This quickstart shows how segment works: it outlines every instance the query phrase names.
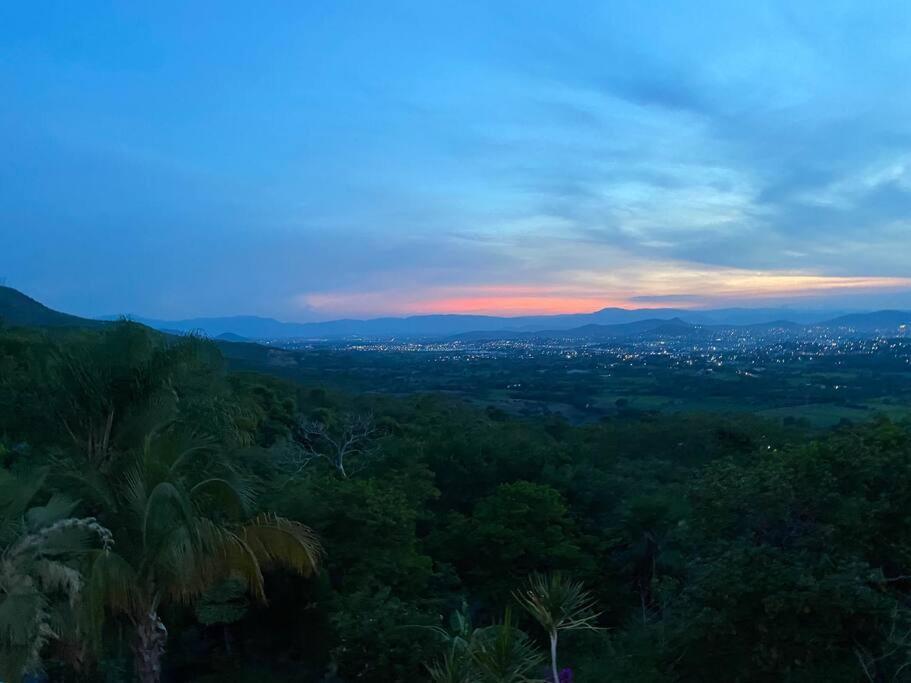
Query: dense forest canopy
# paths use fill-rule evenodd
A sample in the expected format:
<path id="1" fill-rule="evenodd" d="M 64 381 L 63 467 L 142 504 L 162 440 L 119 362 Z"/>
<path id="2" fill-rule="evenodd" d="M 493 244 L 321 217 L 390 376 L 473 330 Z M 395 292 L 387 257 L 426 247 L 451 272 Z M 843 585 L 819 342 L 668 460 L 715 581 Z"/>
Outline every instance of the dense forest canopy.
<path id="1" fill-rule="evenodd" d="M 620 412 L 586 424 L 571 424 L 558 415 L 520 418 L 437 394 L 388 395 L 337 390 L 328 382 L 300 383 L 232 367 L 208 339 L 169 337 L 127 321 L 96 330 L 0 329 L 0 670 L 7 681 L 38 673 L 59 681 L 536 681 L 862 681 L 911 680 L 911 425 L 882 418 L 820 432 L 803 421 L 765 419 L 748 414 Z"/>

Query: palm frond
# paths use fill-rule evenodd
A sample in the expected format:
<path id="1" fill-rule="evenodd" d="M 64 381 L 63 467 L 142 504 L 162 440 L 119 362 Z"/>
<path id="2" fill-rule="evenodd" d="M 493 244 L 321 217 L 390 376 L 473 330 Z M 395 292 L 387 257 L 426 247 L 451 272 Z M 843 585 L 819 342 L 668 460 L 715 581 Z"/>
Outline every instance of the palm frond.
<path id="1" fill-rule="evenodd" d="M 453 650 L 444 654 L 441 659 L 427 666 L 428 673 L 433 683 L 475 683 L 470 659 L 467 653 Z"/>
<path id="2" fill-rule="evenodd" d="M 243 581 L 249 593 L 259 602 L 265 602 L 264 584 L 260 562 L 253 550 L 241 535 L 229 529 L 219 526 L 208 520 L 203 520 L 200 526 L 200 534 L 208 552 L 196 569 L 196 579 L 199 585 L 208 586 L 217 581 L 230 577 L 238 578 Z"/>
<path id="3" fill-rule="evenodd" d="M 47 594 L 57 592 L 64 594 L 68 597 L 70 604 L 75 604 L 83 585 L 83 579 L 81 573 L 76 569 L 61 562 L 43 559 L 35 562 L 33 572 L 35 578 L 43 593 Z"/>
<path id="4" fill-rule="evenodd" d="M 12 593 L 5 593 L 0 600 L 0 669 L 0 676 L 7 680 L 19 680 L 24 674 L 40 670 L 41 666 L 40 652 L 55 635 L 50 625 L 49 600 L 40 591 L 26 587 L 22 587 Z"/>
<path id="5" fill-rule="evenodd" d="M 92 588 L 92 593 L 102 598 L 103 603 L 116 610 L 127 613 L 139 606 L 138 597 L 138 592 L 141 588 L 135 571 L 129 562 L 115 552 L 109 551 L 97 552 L 91 566 L 88 583 Z"/>
<path id="6" fill-rule="evenodd" d="M 75 493 L 92 506 L 111 511 L 117 510 L 117 502 L 106 478 L 93 468 L 85 468 L 77 469 L 72 462 L 57 459 L 53 464 L 53 472 L 48 476 L 53 485 L 71 492 Z"/>
<path id="7" fill-rule="evenodd" d="M 34 531 L 40 529 L 64 518 L 70 517 L 70 516 L 80 502 L 61 494 L 54 494 L 47 503 L 46 505 L 29 508 L 24 516 L 27 529 Z"/>
<path id="8" fill-rule="evenodd" d="M 210 437 L 180 430 L 171 430 L 171 442 L 167 444 L 167 449 L 163 452 L 167 454 L 166 462 L 172 475 L 177 473 L 193 464 L 193 460 L 199 456 L 209 453 L 215 445 L 215 441 Z"/>
<path id="9" fill-rule="evenodd" d="M 238 477 L 229 477 L 229 475 L 209 477 L 193 485 L 189 494 L 201 505 L 214 505 L 218 509 L 228 513 L 235 517 L 241 517 L 246 514 L 253 504 L 255 497 L 253 487 L 247 482 Z"/>
<path id="10" fill-rule="evenodd" d="M 67 518 L 58 521 L 33 533 L 26 533 L 14 543 L 7 547 L 3 554 L 4 561 L 14 564 L 26 558 L 33 559 L 42 554 L 54 554 L 61 537 L 71 537 L 72 532 L 93 534 L 99 538 L 102 546 L 107 549 L 113 542 L 110 531 L 99 524 L 95 518 Z"/>
<path id="11" fill-rule="evenodd" d="M 303 524 L 270 514 L 261 514 L 243 526 L 238 534 L 250 548 L 259 562 L 264 566 L 275 565 L 284 566 L 306 577 L 318 570 L 323 556 L 322 546 L 314 532 Z"/>
<path id="12" fill-rule="evenodd" d="M 596 603 L 594 597 L 586 590 L 581 582 L 568 579 L 557 572 L 549 575 L 533 574 L 527 580 L 523 588 L 512 593 L 515 599 L 548 633 L 567 630 L 596 629 L 595 623 L 600 614 L 594 611 Z"/>
<path id="13" fill-rule="evenodd" d="M 525 633 L 515 627 L 510 609 L 507 609 L 503 623 L 478 630 L 470 651 L 471 660 L 483 683 L 536 683 L 540 679 L 531 678 L 532 674 L 544 660 L 542 656 Z"/>
<path id="14" fill-rule="evenodd" d="M 34 469 L 15 475 L 4 469 L 0 469 L 0 517 L 7 520 L 22 517 L 45 483 L 47 471 L 43 469 Z"/>
<path id="15" fill-rule="evenodd" d="M 144 472 L 141 461 L 136 461 L 133 465 L 126 470 L 123 476 L 123 484 L 119 493 L 122 497 L 137 520 L 144 520 L 146 512 L 148 493 Z"/>
<path id="16" fill-rule="evenodd" d="M 200 582 L 198 568 L 204 560 L 205 554 L 196 525 L 177 524 L 166 534 L 156 536 L 155 545 L 147 547 L 140 567 L 142 579 L 184 602 L 190 602 L 202 592 L 206 586 Z"/>
<path id="17" fill-rule="evenodd" d="M 195 516 L 193 508 L 186 493 L 170 482 L 159 482 L 148 495 L 143 513 L 141 532 L 144 546 L 148 549 L 158 547 L 171 530 L 178 526 L 190 530 L 195 529 Z M 193 534 L 189 534 L 187 539 L 197 548 L 196 538 Z"/>
<path id="18" fill-rule="evenodd" d="M 105 548 L 110 548 L 111 534 L 93 518 L 66 518 L 74 505 L 61 497 L 55 497 L 46 506 L 27 510 L 17 526 L 21 534 L 5 547 L 0 558 L 0 675 L 9 680 L 21 679 L 23 674 L 40 669 L 41 653 L 48 641 L 56 637 L 61 608 L 76 606 L 83 585 L 82 575 L 65 561 L 73 551 L 86 549 L 88 537 Z"/>

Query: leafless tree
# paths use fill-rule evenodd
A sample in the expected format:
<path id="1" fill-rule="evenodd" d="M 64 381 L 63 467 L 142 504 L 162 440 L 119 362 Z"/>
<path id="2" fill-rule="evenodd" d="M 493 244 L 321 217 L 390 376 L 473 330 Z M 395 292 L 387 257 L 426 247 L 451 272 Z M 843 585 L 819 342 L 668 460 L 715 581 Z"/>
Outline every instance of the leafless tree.
<path id="1" fill-rule="evenodd" d="M 380 449 L 376 443 L 377 431 L 372 415 L 358 415 L 348 414 L 343 417 L 338 427 L 334 430 L 321 421 L 302 421 L 299 425 L 295 438 L 295 450 L 286 459 L 286 463 L 298 473 L 315 460 L 321 458 L 327 461 L 343 478 L 347 478 L 361 470 L 372 459 L 378 455 Z"/>
<path id="2" fill-rule="evenodd" d="M 858 644 L 854 651 L 864 676 L 871 683 L 876 683 L 880 681 L 893 681 L 905 680 L 900 676 L 911 664 L 911 631 L 899 626 L 899 616 L 897 607 L 893 609 L 891 627 L 881 651 L 877 656 L 866 648 Z"/>

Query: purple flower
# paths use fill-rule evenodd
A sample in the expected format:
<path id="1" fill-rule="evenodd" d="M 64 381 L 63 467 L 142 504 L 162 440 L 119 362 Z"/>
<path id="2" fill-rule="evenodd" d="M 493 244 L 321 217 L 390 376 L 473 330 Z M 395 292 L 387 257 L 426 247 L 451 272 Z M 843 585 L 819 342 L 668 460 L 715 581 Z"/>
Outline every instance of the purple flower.
<path id="1" fill-rule="evenodd" d="M 573 683 L 574 679 L 572 669 L 568 668 L 565 668 L 560 671 L 559 676 L 559 683 Z"/>

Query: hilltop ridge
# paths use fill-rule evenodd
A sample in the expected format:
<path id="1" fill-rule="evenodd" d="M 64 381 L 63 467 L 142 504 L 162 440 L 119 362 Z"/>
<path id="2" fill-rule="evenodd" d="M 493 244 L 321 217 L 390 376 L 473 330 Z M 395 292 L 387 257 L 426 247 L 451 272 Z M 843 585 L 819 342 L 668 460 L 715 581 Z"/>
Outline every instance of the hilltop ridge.
<path id="1" fill-rule="evenodd" d="M 6 325 L 48 327 L 96 327 L 124 317 L 167 334 L 201 333 L 215 339 L 237 341 L 296 339 L 326 340 L 411 338 L 416 339 L 518 339 L 532 337 L 612 338 L 643 334 L 653 337 L 695 335 L 726 329 L 750 328 L 754 330 L 778 328 L 795 332 L 811 327 L 850 330 L 863 333 L 894 332 L 911 325 L 911 312 L 888 310 L 842 314 L 836 311 L 823 311 L 757 308 L 701 309 L 631 309 L 607 308 L 591 313 L 511 317 L 448 314 L 401 317 L 386 317 L 363 320 L 347 319 L 306 323 L 285 322 L 260 316 L 241 316 L 198 318 L 170 321 L 134 316 L 108 316 L 102 319 L 90 319 L 55 311 L 14 288 L 2 286 L 0 290 L 0 318 Z"/>

